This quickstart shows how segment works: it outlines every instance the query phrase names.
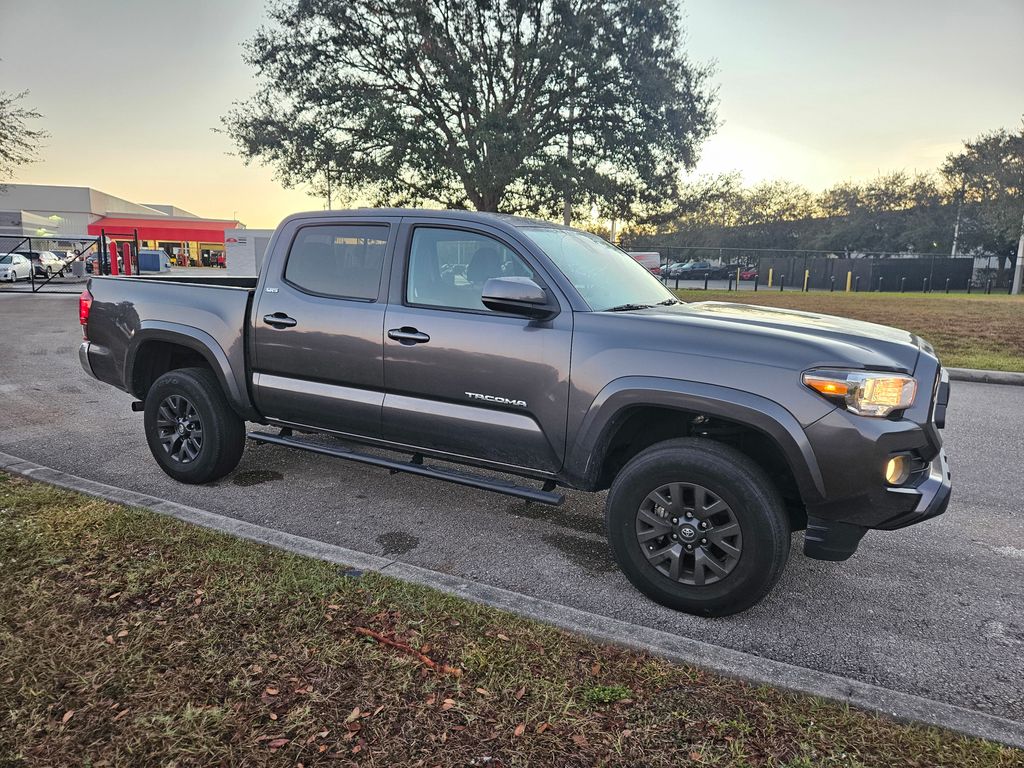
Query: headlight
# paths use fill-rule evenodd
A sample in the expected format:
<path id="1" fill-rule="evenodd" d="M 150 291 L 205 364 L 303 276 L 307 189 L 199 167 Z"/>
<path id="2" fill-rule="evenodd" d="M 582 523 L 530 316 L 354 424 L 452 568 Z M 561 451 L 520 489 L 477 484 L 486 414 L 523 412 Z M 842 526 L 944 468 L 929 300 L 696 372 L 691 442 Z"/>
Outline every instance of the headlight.
<path id="1" fill-rule="evenodd" d="M 802 380 L 805 385 L 827 398 L 843 405 L 850 411 L 859 415 L 884 417 L 895 411 L 909 408 L 913 403 L 917 387 L 915 379 L 911 376 L 881 372 L 824 370 L 816 370 L 803 373 Z"/>

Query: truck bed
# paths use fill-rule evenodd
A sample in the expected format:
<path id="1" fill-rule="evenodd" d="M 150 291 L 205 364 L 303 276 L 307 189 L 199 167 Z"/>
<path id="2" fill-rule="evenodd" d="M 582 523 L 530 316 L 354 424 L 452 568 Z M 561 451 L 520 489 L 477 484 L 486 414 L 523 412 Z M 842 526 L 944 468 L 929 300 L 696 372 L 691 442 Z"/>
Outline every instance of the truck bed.
<path id="1" fill-rule="evenodd" d="M 252 298 L 258 278 L 234 276 L 184 276 L 169 275 L 137 277 L 92 277 L 86 287 L 93 298 L 87 329 L 88 342 L 83 352 L 94 375 L 101 380 L 129 392 L 133 392 L 133 383 L 125 373 L 132 368 L 131 362 L 142 346 L 184 339 L 206 358 L 222 382 L 229 397 L 241 411 L 250 407 L 246 374 L 245 344 Z"/>

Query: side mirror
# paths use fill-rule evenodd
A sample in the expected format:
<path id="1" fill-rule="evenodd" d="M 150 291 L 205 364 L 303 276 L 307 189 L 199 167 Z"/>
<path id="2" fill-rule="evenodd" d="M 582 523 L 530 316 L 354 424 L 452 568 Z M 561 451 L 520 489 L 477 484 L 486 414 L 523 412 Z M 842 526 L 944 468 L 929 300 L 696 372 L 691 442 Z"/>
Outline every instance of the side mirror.
<path id="1" fill-rule="evenodd" d="M 544 289 L 531 279 L 527 277 L 514 276 L 488 279 L 483 288 L 481 300 L 487 308 L 495 311 L 509 313 L 537 319 L 542 319 L 550 317 L 557 313 L 557 309 L 552 306 Z"/>

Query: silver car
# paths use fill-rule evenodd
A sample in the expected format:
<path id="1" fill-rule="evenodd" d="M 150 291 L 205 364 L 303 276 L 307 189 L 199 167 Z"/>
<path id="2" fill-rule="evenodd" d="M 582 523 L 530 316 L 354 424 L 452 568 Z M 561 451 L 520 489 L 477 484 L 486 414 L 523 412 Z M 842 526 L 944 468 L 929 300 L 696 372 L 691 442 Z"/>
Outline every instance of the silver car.
<path id="1" fill-rule="evenodd" d="M 30 279 L 32 266 L 28 258 L 18 253 L 8 253 L 0 255 L 0 281 L 4 281 L 15 282 L 21 279 Z"/>

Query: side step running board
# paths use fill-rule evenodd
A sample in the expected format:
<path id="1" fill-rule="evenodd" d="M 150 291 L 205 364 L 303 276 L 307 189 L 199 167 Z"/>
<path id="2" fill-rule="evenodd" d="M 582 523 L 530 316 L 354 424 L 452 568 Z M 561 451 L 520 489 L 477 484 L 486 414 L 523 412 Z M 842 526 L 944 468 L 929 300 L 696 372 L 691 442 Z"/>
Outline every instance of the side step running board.
<path id="1" fill-rule="evenodd" d="M 259 432 L 249 432 L 246 437 L 254 442 L 279 445 L 338 458 L 386 468 L 394 472 L 404 472 L 485 490 L 554 506 L 562 505 L 565 495 L 518 485 L 502 480 L 455 470 L 431 467 L 423 464 L 422 456 L 417 453 L 409 463 L 363 453 L 341 446 L 330 446 L 309 442 L 291 437 Z M 545 488 L 552 487 L 550 482 L 545 484 Z"/>

